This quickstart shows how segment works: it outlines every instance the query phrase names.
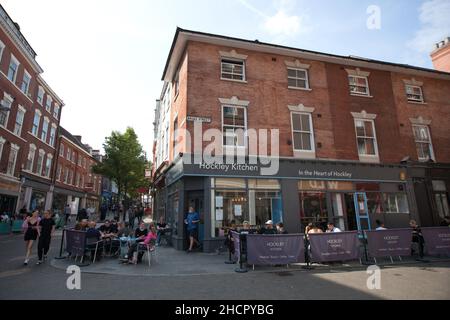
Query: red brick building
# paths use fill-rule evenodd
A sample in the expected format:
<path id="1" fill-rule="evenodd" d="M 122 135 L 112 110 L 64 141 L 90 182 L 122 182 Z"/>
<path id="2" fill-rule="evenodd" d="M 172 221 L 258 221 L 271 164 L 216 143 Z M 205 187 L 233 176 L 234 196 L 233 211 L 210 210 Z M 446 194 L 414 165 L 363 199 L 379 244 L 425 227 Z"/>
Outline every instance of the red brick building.
<path id="1" fill-rule="evenodd" d="M 0 113 L 0 211 L 12 214 L 23 206 L 30 210 L 37 208 L 47 209 L 51 208 L 52 194 L 52 173 L 54 162 L 57 133 L 62 109 L 64 103 L 45 81 L 41 78 L 42 69 L 36 61 L 36 54 L 20 31 L 19 25 L 12 20 L 0 5 L 0 96 L 2 109 Z"/>
<path id="2" fill-rule="evenodd" d="M 417 219 L 424 225 L 435 225 L 449 212 L 448 191 L 450 187 L 450 76 L 448 72 L 355 57 L 340 56 L 185 30 L 178 28 L 163 74 L 164 87 L 156 108 L 154 154 L 155 209 L 156 217 L 163 215 L 178 228 L 174 241 L 176 247 L 183 248 L 184 214 L 191 205 L 201 214 L 200 238 L 206 251 L 212 250 L 223 241 L 223 227 L 248 220 L 252 225 L 262 225 L 268 219 L 284 223 L 289 232 L 300 232 L 308 222 L 324 223 L 332 221 L 343 230 L 360 230 L 374 227 L 376 220 L 381 220 L 389 227 L 405 227 L 410 219 Z M 256 164 L 250 162 L 264 150 L 249 138 L 251 129 L 279 129 L 279 138 L 268 142 L 268 151 L 273 141 L 279 142 L 279 156 L 269 152 L 269 160 L 279 159 L 278 171 L 268 176 L 262 173 L 266 165 L 260 158 Z M 245 165 L 228 165 L 225 161 L 208 164 L 200 157 L 196 160 L 193 155 L 209 150 L 211 138 L 195 141 L 195 123 L 200 130 L 215 129 L 220 133 L 214 155 L 224 156 L 239 151 L 247 156 Z"/>
<path id="3" fill-rule="evenodd" d="M 101 187 L 102 181 L 101 176 L 93 173 L 91 168 L 99 161 L 94 157 L 94 153 L 91 147 L 82 143 L 82 137 L 73 135 L 62 127 L 60 127 L 59 134 L 57 163 L 55 175 L 55 183 L 53 205 L 53 210 L 58 211 L 62 211 L 67 204 L 71 205 L 72 214 L 76 214 L 82 208 L 98 212 L 102 189 Z"/>

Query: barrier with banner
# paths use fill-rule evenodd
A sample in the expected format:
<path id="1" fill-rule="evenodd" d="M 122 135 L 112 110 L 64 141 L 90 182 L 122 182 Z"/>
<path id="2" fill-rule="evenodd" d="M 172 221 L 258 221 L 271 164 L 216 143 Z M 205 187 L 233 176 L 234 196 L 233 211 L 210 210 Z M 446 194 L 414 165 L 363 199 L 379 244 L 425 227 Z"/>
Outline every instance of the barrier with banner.
<path id="1" fill-rule="evenodd" d="M 305 260 L 305 255 L 304 234 L 272 235 L 257 235 L 249 234 L 247 237 L 247 263 L 253 265 L 276 265 L 296 263 L 303 263 Z"/>
<path id="2" fill-rule="evenodd" d="M 431 227 L 429 228 L 422 228 L 421 230 L 425 243 L 425 250 L 427 254 L 432 256 L 441 255 L 450 255 L 450 227 Z"/>
<path id="3" fill-rule="evenodd" d="M 349 232 L 325 233 L 317 233 L 309 234 L 309 239 L 311 251 L 311 261 L 316 262 L 341 261 L 358 260 L 360 252 L 359 249 L 359 240 L 357 231 L 353 231 Z"/>
<path id="4" fill-rule="evenodd" d="M 235 260 L 239 262 L 240 260 L 240 234 L 234 231 L 231 231 L 232 238 L 234 246 L 234 256 Z"/>
<path id="5" fill-rule="evenodd" d="M 367 239 L 368 251 L 369 256 L 376 258 L 380 257 L 397 256 L 411 256 L 412 229 L 389 229 L 387 230 L 365 231 Z"/>
<path id="6" fill-rule="evenodd" d="M 69 254 L 74 255 L 83 256 L 85 252 L 86 240 L 86 233 L 85 231 L 81 231 L 65 229 L 66 245 L 66 252 L 71 253 Z"/>

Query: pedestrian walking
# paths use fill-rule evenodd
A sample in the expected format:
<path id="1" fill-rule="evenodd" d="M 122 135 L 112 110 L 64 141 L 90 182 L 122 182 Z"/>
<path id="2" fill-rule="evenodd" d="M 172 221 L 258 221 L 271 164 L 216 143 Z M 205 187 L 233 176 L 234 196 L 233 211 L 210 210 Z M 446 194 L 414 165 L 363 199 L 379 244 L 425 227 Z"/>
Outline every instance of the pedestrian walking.
<path id="1" fill-rule="evenodd" d="M 44 218 L 40 221 L 39 225 L 40 229 L 40 234 L 38 244 L 38 260 L 37 264 L 39 265 L 47 259 L 47 255 L 50 247 L 51 238 L 55 230 L 55 223 L 49 211 L 44 211 Z"/>
<path id="2" fill-rule="evenodd" d="M 24 241 L 25 239 L 26 249 L 26 256 L 25 258 L 24 265 L 28 265 L 30 254 L 31 256 L 32 247 L 34 242 L 38 237 L 40 232 L 39 227 L 39 211 L 35 210 L 32 214 L 31 217 L 27 217 L 23 225 L 25 230 Z"/>
<path id="3" fill-rule="evenodd" d="M 65 225 L 67 225 L 70 220 L 71 209 L 69 204 L 68 203 L 64 209 L 65 221 Z"/>

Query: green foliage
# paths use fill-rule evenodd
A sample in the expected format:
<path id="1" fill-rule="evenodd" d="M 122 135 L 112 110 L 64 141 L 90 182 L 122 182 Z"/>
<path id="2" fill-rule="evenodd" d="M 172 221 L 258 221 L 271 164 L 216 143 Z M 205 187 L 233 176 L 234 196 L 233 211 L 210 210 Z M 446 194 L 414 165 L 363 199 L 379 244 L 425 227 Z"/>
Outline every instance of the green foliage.
<path id="1" fill-rule="evenodd" d="M 105 156 L 103 162 L 96 165 L 93 169 L 95 173 L 104 175 L 117 184 L 120 200 L 124 195 L 125 201 L 128 194 L 132 196 L 136 195 L 136 190 L 140 187 L 147 186 L 148 182 L 145 178 L 145 169 L 148 164 L 143 149 L 133 128 L 128 127 L 123 134 L 117 131 L 113 131 L 110 136 L 106 138 L 103 145 L 105 152 Z"/>

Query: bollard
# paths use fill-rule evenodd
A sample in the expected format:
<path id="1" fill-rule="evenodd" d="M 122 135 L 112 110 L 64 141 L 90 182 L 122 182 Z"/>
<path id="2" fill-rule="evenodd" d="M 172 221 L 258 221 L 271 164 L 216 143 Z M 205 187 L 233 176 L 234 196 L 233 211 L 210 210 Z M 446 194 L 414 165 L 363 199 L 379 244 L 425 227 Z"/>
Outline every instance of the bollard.
<path id="1" fill-rule="evenodd" d="M 244 273 L 248 272 L 247 268 L 244 268 L 243 264 L 242 253 L 242 243 L 243 243 L 242 239 L 244 236 L 243 234 L 239 234 L 239 249 L 240 247 L 239 254 L 239 268 L 237 268 L 236 267 L 235 272 L 240 273 Z"/>
<path id="2" fill-rule="evenodd" d="M 68 258 L 66 256 L 62 256 L 63 250 L 64 240 L 66 229 L 64 228 L 62 232 L 62 235 L 60 247 L 60 252 L 58 257 L 56 257 L 54 258 L 60 260 Z"/>

